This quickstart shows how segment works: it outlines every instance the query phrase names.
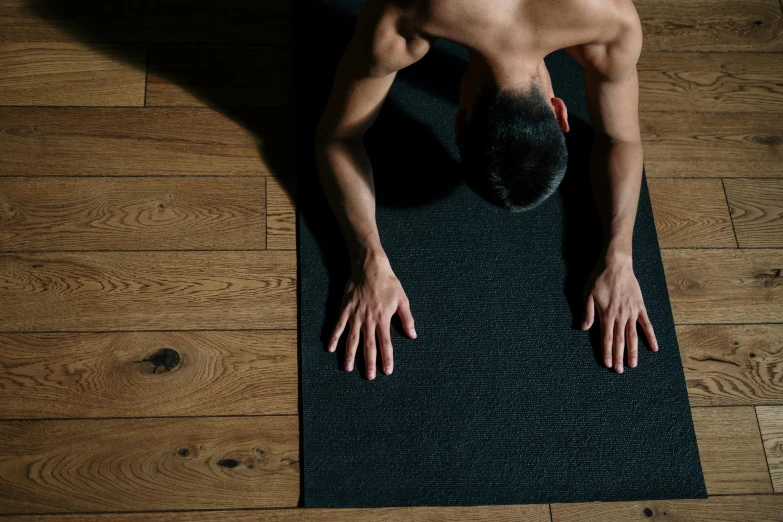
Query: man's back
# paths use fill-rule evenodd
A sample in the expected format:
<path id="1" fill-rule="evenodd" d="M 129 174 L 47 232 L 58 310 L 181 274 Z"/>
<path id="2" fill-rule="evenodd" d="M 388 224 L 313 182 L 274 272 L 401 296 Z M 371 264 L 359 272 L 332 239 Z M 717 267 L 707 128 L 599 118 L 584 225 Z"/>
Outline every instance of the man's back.
<path id="1" fill-rule="evenodd" d="M 489 63 L 511 67 L 515 57 L 522 53 L 547 54 L 558 49 L 564 49 L 581 63 L 581 45 L 604 44 L 615 39 L 625 23 L 638 16 L 631 0 L 490 0 L 479 2 L 472 0 L 368 0 L 367 4 L 379 4 L 378 8 L 384 13 L 378 21 L 379 25 L 387 23 L 406 39 L 409 47 L 429 45 L 436 39 L 441 38 L 452 41 L 467 48 L 474 57 L 476 53 Z"/>

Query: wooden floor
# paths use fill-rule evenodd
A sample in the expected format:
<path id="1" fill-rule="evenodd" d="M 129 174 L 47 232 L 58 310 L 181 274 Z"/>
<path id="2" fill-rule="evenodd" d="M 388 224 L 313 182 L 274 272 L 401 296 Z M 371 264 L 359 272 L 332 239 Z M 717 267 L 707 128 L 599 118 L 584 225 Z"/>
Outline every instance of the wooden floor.
<path id="1" fill-rule="evenodd" d="M 0 512 L 9 520 L 312 520 L 328 513 L 298 508 L 300 485 L 296 334 L 295 188 L 291 166 L 292 91 L 289 0 L 162 1 L 100 2 L 92 0 L 0 0 L 0 441 Z M 783 9 L 778 0 L 636 0 L 646 36 L 639 66 L 645 163 L 709 498 L 705 500 L 329 511 L 330 518 L 401 520 L 639 520 L 657 516 L 671 520 L 783 520 Z"/>

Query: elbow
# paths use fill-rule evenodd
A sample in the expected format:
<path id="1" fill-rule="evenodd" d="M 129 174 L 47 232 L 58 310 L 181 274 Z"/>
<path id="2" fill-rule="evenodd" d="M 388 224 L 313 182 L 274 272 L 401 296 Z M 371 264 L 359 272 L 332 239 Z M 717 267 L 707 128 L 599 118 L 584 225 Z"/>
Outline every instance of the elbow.
<path id="1" fill-rule="evenodd" d="M 356 125 L 348 126 L 349 125 L 336 124 L 327 119 L 322 118 L 317 125 L 315 132 L 315 141 L 317 147 L 322 148 L 335 143 L 341 143 L 339 144 L 362 142 L 366 130 L 365 126 Z"/>
<path id="2" fill-rule="evenodd" d="M 323 152 L 336 145 L 354 145 L 363 143 L 364 134 L 340 135 L 320 127 L 316 129 L 314 140 L 316 154 L 322 154 Z"/>
<path id="3" fill-rule="evenodd" d="M 325 143 L 329 140 L 330 134 L 329 130 L 323 123 L 322 119 L 317 126 L 315 130 L 315 142 L 317 146 Z"/>
<path id="4" fill-rule="evenodd" d="M 323 151 L 325 145 L 328 141 L 328 136 L 322 127 L 319 125 L 316 129 L 314 137 L 314 142 L 316 154 Z"/>

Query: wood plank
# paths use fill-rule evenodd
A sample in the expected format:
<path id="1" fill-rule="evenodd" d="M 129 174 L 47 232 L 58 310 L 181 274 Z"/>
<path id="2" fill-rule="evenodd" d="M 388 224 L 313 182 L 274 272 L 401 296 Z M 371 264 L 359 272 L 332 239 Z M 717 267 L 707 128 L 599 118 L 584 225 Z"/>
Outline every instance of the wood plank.
<path id="1" fill-rule="evenodd" d="M 783 112 L 783 61 L 776 53 L 719 53 L 642 51 L 637 67 L 639 80 L 639 109 L 644 110 L 724 111 L 730 112 L 743 111 Z"/>
<path id="2" fill-rule="evenodd" d="M 689 398 L 691 406 L 715 406 L 769 404 L 783 404 L 783 383 L 780 378 L 780 370 L 783 366 L 783 325 L 779 324 L 753 325 L 680 325 L 676 327 L 682 362 L 685 373 Z"/>
<path id="3" fill-rule="evenodd" d="M 225 109 L 218 111 L 208 108 L 50 108 L 0 107 L 0 175 L 253 175 L 264 175 L 290 172 L 292 112 L 285 108 L 241 108 L 233 112 Z"/>
<path id="4" fill-rule="evenodd" d="M 290 250 L 296 250 L 296 180 L 289 177 L 284 178 L 266 177 L 267 185 L 266 189 L 267 199 L 267 248 L 271 249 Z"/>
<path id="5" fill-rule="evenodd" d="M 653 519 L 662 519 L 674 521 L 703 522 L 780 522 L 780 514 L 783 510 L 783 496 L 763 495 L 743 495 L 741 496 L 721 496 L 704 499 L 683 499 L 618 502 L 568 503 L 551 504 L 553 522 L 618 522 L 645 521 Z"/>
<path id="6" fill-rule="evenodd" d="M 731 217 L 740 247 L 783 247 L 783 179 L 777 180 L 742 179 L 728 179 L 724 181 L 727 197 L 731 211 Z"/>
<path id="7" fill-rule="evenodd" d="M 772 481 L 772 485 L 776 493 L 783 493 L 783 406 L 756 406 L 756 415 L 758 419 L 761 432 L 761 437 L 764 443 L 764 450 L 767 456 L 767 463 Z"/>
<path id="8" fill-rule="evenodd" d="M 783 127 L 780 114 L 748 113 L 708 113 L 640 112 L 640 122 L 644 151 L 645 170 L 648 177 L 679 177 L 683 176 L 706 177 L 783 177 Z"/>
<path id="9" fill-rule="evenodd" d="M 783 15 L 777 0 L 744 0 L 740 2 L 733 0 L 633 0 L 641 21 L 644 35 L 644 49 L 683 51 L 687 50 L 722 51 L 783 51 Z"/>
<path id="10" fill-rule="evenodd" d="M 104 44 L 64 43 L 0 42 L 0 104 L 10 106 L 46 105 L 51 106 L 144 106 L 146 44 Z"/>
<path id="11" fill-rule="evenodd" d="M 708 249 L 662 249 L 662 255 L 669 294 L 675 322 L 679 324 L 718 323 L 780 323 L 783 317 L 783 249 L 755 249 L 751 250 L 735 249 L 712 250 Z"/>
<path id="12" fill-rule="evenodd" d="M 0 207 L 5 211 L 0 230 L 0 251 L 47 250 L 232 250 L 264 249 L 266 245 L 265 198 L 264 177 L 226 177 L 66 178 L 40 177 L 32 178 L 8 177 L 0 179 Z"/>
<path id="13" fill-rule="evenodd" d="M 659 243 L 662 248 L 669 247 L 737 247 L 732 228 L 731 220 L 722 184 L 720 179 L 649 179 L 648 185 Z"/>
<path id="14" fill-rule="evenodd" d="M 268 106 L 293 105 L 293 64 L 291 47 L 285 45 L 267 46 L 255 46 L 200 44 L 150 44 L 146 106 Z"/>
<path id="15" fill-rule="evenodd" d="M 783 492 L 783 406 L 757 406 L 756 411 L 769 468 L 775 493 L 779 493 Z"/>
<path id="16" fill-rule="evenodd" d="M 275 43 L 291 38 L 292 0 L 261 0 L 250 2 L 243 0 L 223 0 L 216 2 L 209 0 L 169 0 L 162 2 L 155 0 L 137 0 L 121 2 L 102 2 L 94 0 L 0 0 L 0 40 L 19 41 L 148 42 L 206 42 Z"/>
<path id="17" fill-rule="evenodd" d="M 167 252 L 81 252 L 0 254 L 0 310 L 4 332 L 46 331 L 151 330 L 265 329 L 296 328 L 296 260 L 294 251 L 267 251 Z"/>
<path id="18" fill-rule="evenodd" d="M 9 421 L 0 421 L 0 459 L 3 463 L 0 479 L 0 510 L 5 514 L 82 511 L 116 511 L 272 507 L 295 507 L 298 503 L 300 478 L 298 416 L 253 416 L 239 417 Z"/>
<path id="19" fill-rule="evenodd" d="M 4 472 L 1 477 L 6 495 L 0 496 L 0 507 L 6 513 L 79 510 L 141 510 L 147 501 L 154 503 L 157 509 L 180 509 L 189 501 L 188 509 L 239 507 L 283 506 L 296 501 L 296 497 L 281 499 L 283 488 L 277 489 L 277 482 L 290 479 L 289 473 L 298 473 L 298 418 L 294 416 L 281 417 L 117 419 L 58 421 L 0 421 L 0 434 L 7 443 L 3 449 Z M 731 408 L 697 408 L 693 411 L 700 453 L 710 494 L 772 491 L 752 406 Z M 217 465 L 218 459 L 235 459 L 241 466 L 238 473 Z M 72 484 L 77 476 L 102 478 L 101 480 L 80 480 L 76 488 L 62 486 L 66 479 Z M 253 449 L 260 446 L 274 459 L 264 459 Z M 263 483 L 255 470 L 264 467 Z M 259 487 L 263 487 L 270 494 L 258 495 Z M 288 483 L 288 488 L 297 489 L 298 475 L 295 484 Z M 107 481 L 115 481 L 114 487 L 107 487 Z M 142 438 L 145 442 L 140 451 L 138 443 Z M 251 488 L 257 488 L 254 495 L 247 494 Z M 187 498 L 189 492 L 199 499 Z M 188 455 L 180 450 L 188 447 Z"/>
<path id="20" fill-rule="evenodd" d="M 462 522 L 467 520 L 478 522 L 506 522 L 511 520 L 529 522 L 550 522 L 549 506 L 545 504 L 522 505 L 446 506 L 371 508 L 304 508 L 216 511 L 158 512 L 114 514 L 38 515 L 4 517 L 3 521 L 22 522 L 47 522 L 70 521 L 99 522 L 143 522 L 150 521 L 181 522 L 212 522 L 229 519 L 233 522 L 267 521 L 282 522 L 320 522 L 326 520 L 333 522 L 363 522 L 370 519 L 386 522 Z"/>
<path id="21" fill-rule="evenodd" d="M 737 407 L 716 407 L 692 408 L 692 414 L 708 495 L 756 493 L 772 493 L 772 488 L 756 417 L 753 406 L 739 406 Z"/>
<path id="22" fill-rule="evenodd" d="M 131 332 L 0 334 L 0 418 L 11 419 L 179 416 L 298 414 L 297 330 L 273 330 L 269 331 L 209 332 Z"/>

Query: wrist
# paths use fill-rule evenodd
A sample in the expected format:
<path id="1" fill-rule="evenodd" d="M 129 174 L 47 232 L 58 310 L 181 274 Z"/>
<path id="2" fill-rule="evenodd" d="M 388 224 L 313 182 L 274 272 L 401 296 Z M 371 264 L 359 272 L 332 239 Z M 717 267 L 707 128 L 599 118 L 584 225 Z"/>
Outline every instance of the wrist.
<path id="1" fill-rule="evenodd" d="M 632 264 L 633 259 L 630 247 L 624 248 L 609 245 L 604 250 L 602 254 L 603 261 L 607 265 Z"/>
<path id="2" fill-rule="evenodd" d="M 365 267 L 369 265 L 384 264 L 388 264 L 388 258 L 380 243 L 372 243 L 364 245 L 360 245 L 351 257 L 352 266 L 359 268 Z"/>

